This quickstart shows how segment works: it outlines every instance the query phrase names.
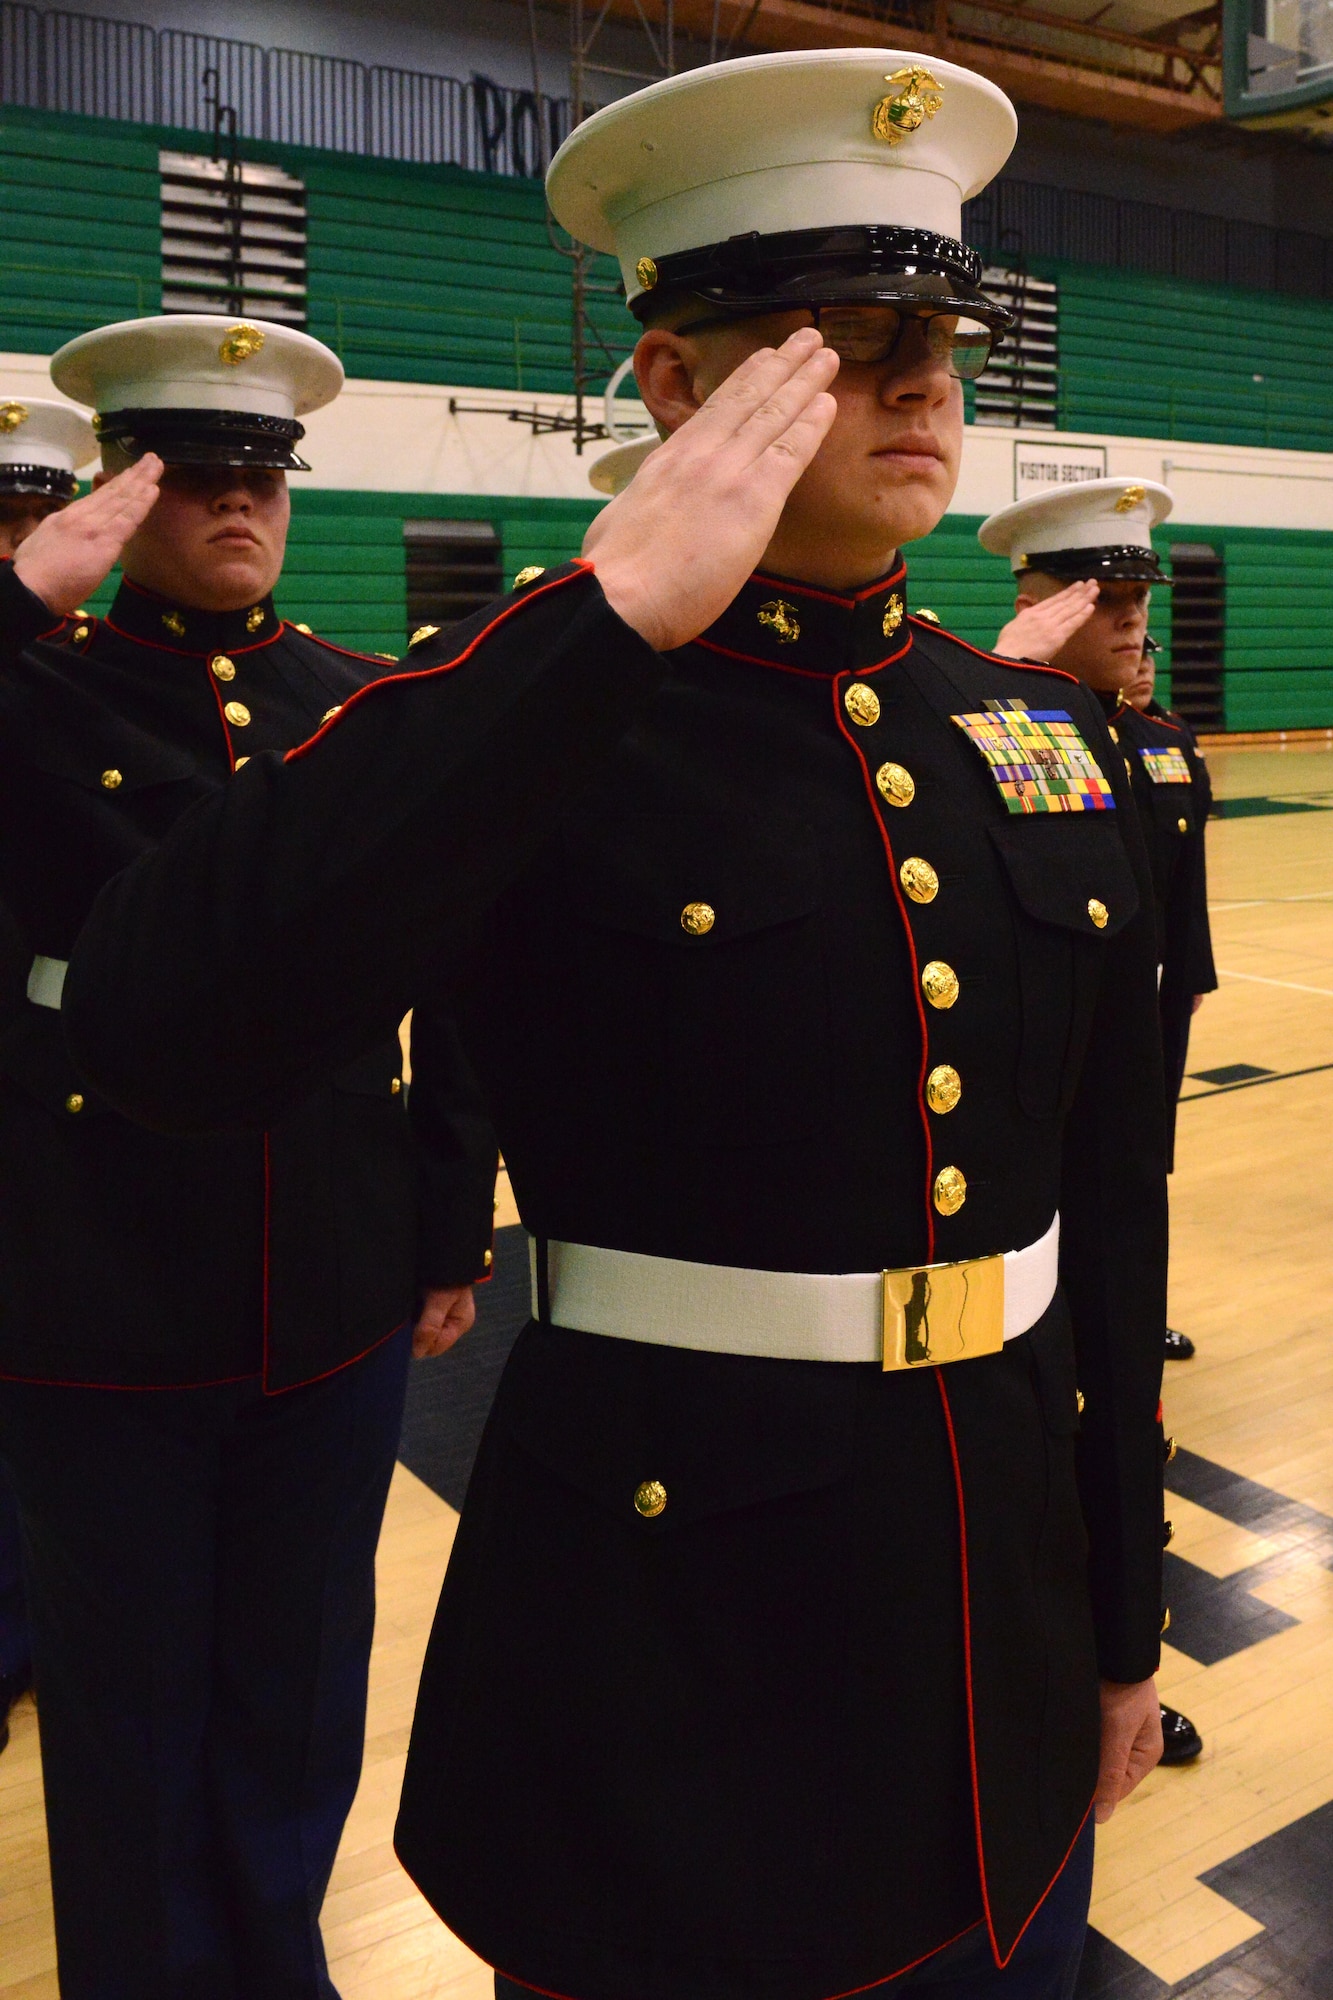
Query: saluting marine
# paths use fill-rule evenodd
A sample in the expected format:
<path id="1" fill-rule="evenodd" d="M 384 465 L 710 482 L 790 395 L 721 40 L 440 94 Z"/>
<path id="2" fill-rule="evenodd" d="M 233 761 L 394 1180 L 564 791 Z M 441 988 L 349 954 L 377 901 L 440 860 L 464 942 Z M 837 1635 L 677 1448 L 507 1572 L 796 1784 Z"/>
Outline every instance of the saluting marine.
<path id="1" fill-rule="evenodd" d="M 414 1299 L 427 1291 L 419 1341 L 435 1345 L 471 1315 L 469 1284 L 488 1260 L 495 1150 L 446 1020 L 421 1017 L 410 1129 L 395 1021 L 319 1080 L 284 1079 L 267 1129 L 182 1138 L 133 1126 L 101 1095 L 67 1048 L 60 1011 L 67 957 L 99 888 L 201 801 L 223 796 L 255 755 L 280 754 L 388 668 L 288 625 L 274 610 L 303 414 L 331 402 L 343 380 L 338 359 L 309 336 L 278 325 L 188 314 L 106 327 L 71 342 L 52 362 L 58 388 L 95 407 L 106 473 L 136 465 L 136 503 L 119 508 L 115 481 L 36 526 L 0 570 L 0 891 L 27 942 L 26 996 L 0 1036 L 0 1451 L 11 1466 L 26 1538 L 61 1992 L 69 2000 L 189 1993 L 215 2000 L 330 1996 L 317 1915 L 359 1769 L 373 1605 L 373 1554 L 398 1437 Z M 105 618 L 78 609 L 120 556 L 124 577 Z M 263 883 L 218 885 L 215 894 L 264 897 Z M 91 443 L 86 421 L 64 408 L 61 421 Z"/>
<path id="2" fill-rule="evenodd" d="M 71 405 L 46 399 L 0 397 L 0 560 L 12 557 L 18 547 L 46 516 L 65 507 L 77 492 L 77 470 L 97 457 L 97 439 L 86 417 Z M 10 1480 L 0 1460 L 0 1751 L 8 1744 L 8 1711 L 31 1684 L 31 1640 L 23 1580 L 18 1514 Z M 5 962 L 5 1021 L 22 1008 L 30 954 L 24 954 L 22 939 L 6 920 L 0 933 L 0 952 Z"/>
<path id="3" fill-rule="evenodd" d="M 1170 583 L 1152 547 L 1151 530 L 1169 515 L 1174 501 L 1167 487 L 1119 476 L 1033 497 L 990 516 L 978 531 L 983 547 L 1010 560 L 1017 584 L 1016 614 L 996 639 L 997 652 L 1052 662 L 1075 674 L 1097 693 L 1125 758 L 1148 849 L 1158 927 L 1159 1001 L 1168 1124 L 1168 1167 L 1172 1164 L 1177 1100 L 1183 1079 L 1191 1016 L 1216 984 L 1207 907 L 1205 831 L 1212 796 L 1205 764 L 1187 724 L 1152 700 L 1156 644 L 1146 631 L 1151 588 Z M 1163 1704 L 1164 1764 L 1190 1763 L 1203 1751 L 1202 1737 L 1187 1715 Z M 1163 1337 L 1166 1359 L 1189 1359 L 1196 1351 L 1188 1336 L 1168 1326 Z"/>
<path id="4" fill-rule="evenodd" d="M 1007 321 L 960 236 L 961 204 L 999 171 L 1016 134 L 1009 100 L 982 78 L 931 57 L 864 48 L 764 56 L 686 72 L 595 114 L 561 148 L 548 182 L 554 214 L 582 241 L 617 254 L 637 316 L 639 392 L 666 439 L 592 525 L 582 562 L 520 576 L 513 596 L 411 654 L 413 672 L 359 695 L 300 752 L 254 764 L 99 899 L 70 970 L 70 1029 L 80 1054 L 117 1102 L 181 1127 L 263 1110 L 291 1066 L 313 1075 L 439 968 L 484 1085 L 532 1244 L 534 1317 L 512 1352 L 478 1456 L 424 1672 L 396 1842 L 405 1865 L 449 1925 L 515 1985 L 587 2000 L 811 2000 L 896 1979 L 897 1989 L 1068 2000 L 1083 1944 L 1095 1809 L 1105 1816 L 1157 1757 L 1165 1228 L 1163 1105 L 1150 882 L 1122 761 L 1095 698 L 1069 675 L 995 659 L 912 617 L 900 546 L 934 527 L 954 490 L 963 435 L 962 389 Z"/>

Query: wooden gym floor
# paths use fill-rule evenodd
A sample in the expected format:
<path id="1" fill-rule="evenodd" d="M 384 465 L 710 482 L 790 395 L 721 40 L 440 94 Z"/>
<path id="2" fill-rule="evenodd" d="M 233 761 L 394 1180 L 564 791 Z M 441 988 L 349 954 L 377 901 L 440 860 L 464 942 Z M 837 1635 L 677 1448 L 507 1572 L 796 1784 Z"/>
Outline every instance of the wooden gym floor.
<path id="1" fill-rule="evenodd" d="M 1100 1837 L 1093 1928 L 1079 1999 L 1333 2000 L 1333 1286 L 1333 1181 L 1327 1167 L 1333 1130 L 1333 756 L 1304 749 L 1215 752 L 1210 762 L 1225 815 L 1209 829 L 1215 951 L 1223 979 L 1196 1021 L 1173 1186 L 1172 1323 L 1197 1339 L 1198 1359 L 1166 1369 L 1166 1416 L 1183 1449 L 1170 1472 L 1172 1636 L 1166 1650 L 1162 1692 L 1200 1725 L 1207 1748 L 1197 1766 L 1155 1773 Z M 419 1666 L 457 1515 L 433 1487 L 400 1464 L 384 1529 L 365 1772 L 323 1914 L 332 1973 L 345 2000 L 489 2000 L 490 1973 L 435 1920 L 396 1865 L 389 1842 Z M 57 1990 L 50 1925 L 35 1714 L 27 1701 L 13 1715 L 13 1744 L 0 1760 L 0 2000 L 54 2000 Z M 404 1454 L 429 1470 L 429 1443 Z M 429 1432 L 432 1412 L 423 1404 L 416 1435 Z M 470 1392 L 484 1404 L 484 1370 Z M 456 1492 L 448 1470 L 432 1484 Z"/>

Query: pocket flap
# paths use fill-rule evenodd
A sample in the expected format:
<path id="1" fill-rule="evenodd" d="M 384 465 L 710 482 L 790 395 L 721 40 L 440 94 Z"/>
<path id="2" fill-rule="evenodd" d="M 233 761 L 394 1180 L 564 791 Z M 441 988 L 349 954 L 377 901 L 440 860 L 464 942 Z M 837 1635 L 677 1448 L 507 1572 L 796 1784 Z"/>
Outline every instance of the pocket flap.
<path id="1" fill-rule="evenodd" d="M 398 1095 L 401 1088 L 403 1061 L 401 1048 L 397 1040 L 379 1045 L 375 1049 L 340 1068 L 331 1079 L 333 1088 L 346 1093 L 387 1098 Z"/>
<path id="2" fill-rule="evenodd" d="M 1020 907 L 1038 922 L 1097 937 L 1115 936 L 1137 912 L 1139 899 L 1133 871 L 1114 816 L 1091 815 L 1027 816 L 988 828 L 1002 859 Z"/>
<path id="3" fill-rule="evenodd" d="M 751 1358 L 659 1347 L 562 1329 L 529 1326 L 513 1351 L 498 1398 L 495 1420 L 511 1441 L 558 1478 L 637 1531 L 663 1533 L 701 1519 L 835 1484 L 850 1471 L 857 1370 L 818 1362 L 756 1362 Z M 654 1482 L 665 1491 L 665 1506 L 646 1517 L 634 1502 L 639 1489 Z"/>
<path id="4" fill-rule="evenodd" d="M 802 822 L 733 818 L 644 815 L 567 824 L 562 851 L 580 916 L 594 923 L 696 951 L 809 915 L 821 902 L 820 861 L 810 829 Z"/>
<path id="5" fill-rule="evenodd" d="M 100 713 L 96 719 L 81 717 L 62 726 L 52 726 L 41 720 L 25 723 L 22 740 L 24 760 L 45 774 L 94 790 L 137 791 L 190 778 L 197 770 L 195 758 L 122 720 Z M 107 773 L 116 773 L 115 785 L 107 784 Z"/>

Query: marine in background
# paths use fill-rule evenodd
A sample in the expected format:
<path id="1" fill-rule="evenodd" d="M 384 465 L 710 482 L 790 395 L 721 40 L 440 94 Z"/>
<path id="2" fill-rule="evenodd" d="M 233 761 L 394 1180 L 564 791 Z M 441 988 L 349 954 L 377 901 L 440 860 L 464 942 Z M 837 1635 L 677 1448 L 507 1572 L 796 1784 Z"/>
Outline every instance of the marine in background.
<path id="1" fill-rule="evenodd" d="M 996 651 L 1009 657 L 1043 659 L 1074 673 L 1096 691 L 1122 750 L 1145 834 L 1153 880 L 1159 938 L 1159 1005 L 1167 1098 L 1169 1160 L 1173 1165 L 1176 1105 L 1183 1080 L 1191 1017 L 1217 983 L 1212 955 L 1206 895 L 1205 829 L 1212 798 L 1207 769 L 1188 724 L 1153 699 L 1155 641 L 1146 632 L 1151 588 L 1170 583 L 1151 546 L 1151 531 L 1173 507 L 1169 490 L 1152 482 L 1110 477 L 1034 497 L 993 514 L 978 531 L 984 548 L 1009 558 L 1017 583 L 1015 615 L 996 639 Z M 1190 1719 L 1163 1705 L 1164 1764 L 1180 1764 L 1196 1759 L 1204 1745 Z M 1163 1339 L 1166 1359 L 1187 1360 L 1196 1352 L 1190 1337 L 1168 1326 Z"/>

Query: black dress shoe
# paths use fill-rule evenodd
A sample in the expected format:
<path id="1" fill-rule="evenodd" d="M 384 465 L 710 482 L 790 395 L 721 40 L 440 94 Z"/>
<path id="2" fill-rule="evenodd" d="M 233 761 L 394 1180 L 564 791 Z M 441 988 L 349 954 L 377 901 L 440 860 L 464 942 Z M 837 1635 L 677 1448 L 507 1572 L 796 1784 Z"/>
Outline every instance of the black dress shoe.
<path id="1" fill-rule="evenodd" d="M 1203 1747 L 1202 1738 L 1193 1724 L 1184 1714 L 1162 1704 L 1161 1714 L 1164 1748 L 1161 1761 L 1163 1765 L 1179 1765 L 1195 1760 L 1200 1754 Z"/>
<path id="2" fill-rule="evenodd" d="M 1196 1351 L 1194 1342 L 1189 1337 L 1175 1329 L 1167 1328 L 1165 1336 L 1164 1351 L 1166 1360 L 1187 1360 L 1194 1357 Z"/>

